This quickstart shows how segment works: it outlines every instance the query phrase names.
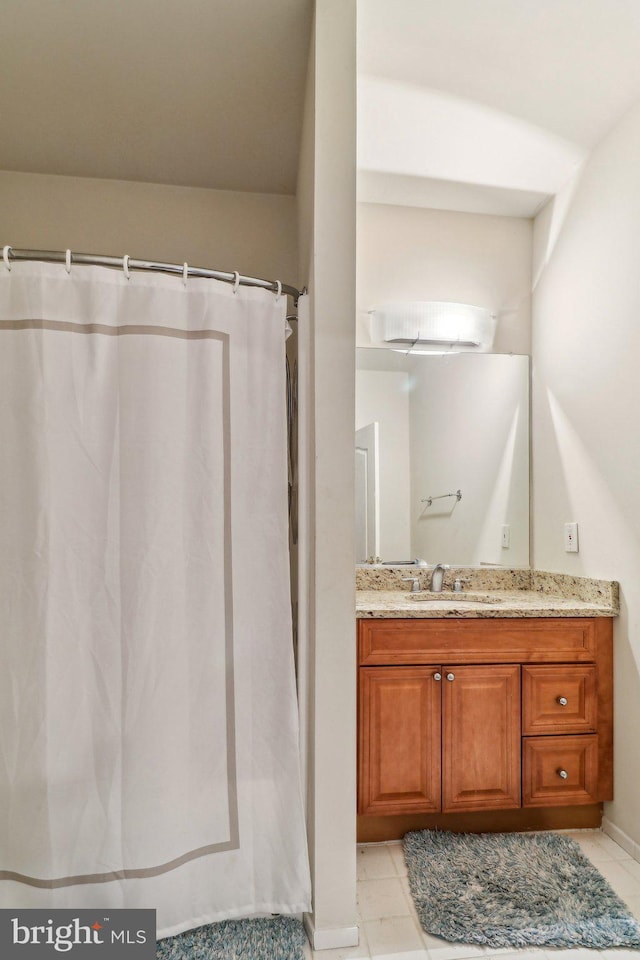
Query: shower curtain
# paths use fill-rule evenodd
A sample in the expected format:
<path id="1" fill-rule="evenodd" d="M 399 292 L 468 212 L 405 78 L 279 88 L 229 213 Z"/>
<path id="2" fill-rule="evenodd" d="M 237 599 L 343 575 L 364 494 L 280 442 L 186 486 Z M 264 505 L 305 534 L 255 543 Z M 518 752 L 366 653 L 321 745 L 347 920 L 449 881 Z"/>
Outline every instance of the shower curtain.
<path id="1" fill-rule="evenodd" d="M 310 908 L 310 884 L 301 795 L 289 597 L 284 343 L 286 299 L 265 290 L 156 274 L 87 267 L 18 262 L 0 272 L 0 907 L 156 907 L 159 937 L 212 921 L 263 912 L 298 913 Z"/>

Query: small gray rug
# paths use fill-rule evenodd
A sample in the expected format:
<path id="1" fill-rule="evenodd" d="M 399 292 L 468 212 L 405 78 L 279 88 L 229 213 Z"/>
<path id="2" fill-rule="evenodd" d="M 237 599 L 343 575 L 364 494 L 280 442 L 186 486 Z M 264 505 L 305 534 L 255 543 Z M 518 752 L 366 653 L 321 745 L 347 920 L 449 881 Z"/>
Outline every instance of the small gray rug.
<path id="1" fill-rule="evenodd" d="M 156 960 L 303 960 L 303 951 L 306 940 L 301 921 L 293 917 L 280 916 L 272 918 L 229 920 L 207 925 L 157 942 Z"/>
<path id="2" fill-rule="evenodd" d="M 538 946 L 606 948 L 620 946 L 640 948 L 640 925 L 572 838 L 552 833 L 524 834 L 460 834 L 438 831 L 418 831 L 404 836 L 404 851 L 411 891 L 422 926 L 428 932 L 450 941 L 483 944 L 493 948 Z"/>

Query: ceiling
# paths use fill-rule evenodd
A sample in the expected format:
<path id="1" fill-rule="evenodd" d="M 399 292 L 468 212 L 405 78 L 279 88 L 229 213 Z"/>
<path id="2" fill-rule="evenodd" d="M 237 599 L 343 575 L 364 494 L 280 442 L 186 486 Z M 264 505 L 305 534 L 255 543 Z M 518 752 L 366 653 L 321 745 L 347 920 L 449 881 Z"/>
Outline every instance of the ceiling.
<path id="1" fill-rule="evenodd" d="M 530 216 L 566 183 L 581 162 L 640 96 L 640 0 L 409 0 L 358 0 L 359 129 L 358 134 L 359 197 L 363 200 L 522 216 Z"/>
<path id="2" fill-rule="evenodd" d="M 295 191 L 313 0 L 126 0 L 2 0 L 0 43 L 0 169 L 285 194 Z M 359 199 L 518 216 L 532 216 L 567 181 L 591 149 L 640 96 L 640 0 L 378 0 L 358 0 L 359 129 L 358 134 Z"/>
<path id="3" fill-rule="evenodd" d="M 295 192 L 313 0 L 148 0 L 2 0 L 0 36 L 0 169 L 284 194 Z"/>

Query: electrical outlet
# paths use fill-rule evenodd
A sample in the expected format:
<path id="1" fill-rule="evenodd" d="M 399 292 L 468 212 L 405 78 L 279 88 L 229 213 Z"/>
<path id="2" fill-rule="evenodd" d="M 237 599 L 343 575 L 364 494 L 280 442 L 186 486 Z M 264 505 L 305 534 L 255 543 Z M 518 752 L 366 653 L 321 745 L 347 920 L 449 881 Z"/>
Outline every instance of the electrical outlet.
<path id="1" fill-rule="evenodd" d="M 565 552 L 573 552 L 577 553 L 579 551 L 578 540 L 578 526 L 577 522 L 568 522 L 564 524 L 564 546 Z"/>
<path id="2" fill-rule="evenodd" d="M 502 527 L 501 541 L 501 545 L 503 549 L 508 549 L 510 546 L 510 524 L 503 524 Z"/>

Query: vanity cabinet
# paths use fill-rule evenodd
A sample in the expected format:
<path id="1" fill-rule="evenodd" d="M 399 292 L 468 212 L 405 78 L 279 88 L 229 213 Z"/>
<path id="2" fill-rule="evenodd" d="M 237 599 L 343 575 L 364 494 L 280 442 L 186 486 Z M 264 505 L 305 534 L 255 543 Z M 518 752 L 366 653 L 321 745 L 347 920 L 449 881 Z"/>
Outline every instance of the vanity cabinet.
<path id="1" fill-rule="evenodd" d="M 471 619 L 363 619 L 358 621 L 359 672 L 358 811 L 363 816 L 467 812 L 591 804 L 612 798 L 612 621 L 608 618 L 557 618 Z"/>

